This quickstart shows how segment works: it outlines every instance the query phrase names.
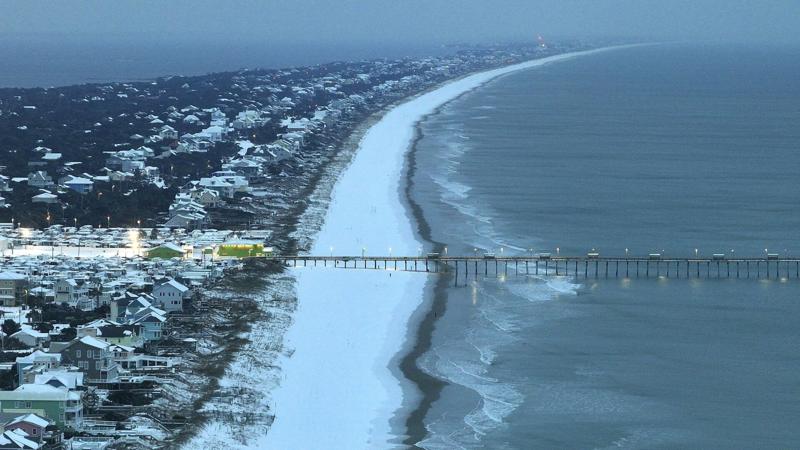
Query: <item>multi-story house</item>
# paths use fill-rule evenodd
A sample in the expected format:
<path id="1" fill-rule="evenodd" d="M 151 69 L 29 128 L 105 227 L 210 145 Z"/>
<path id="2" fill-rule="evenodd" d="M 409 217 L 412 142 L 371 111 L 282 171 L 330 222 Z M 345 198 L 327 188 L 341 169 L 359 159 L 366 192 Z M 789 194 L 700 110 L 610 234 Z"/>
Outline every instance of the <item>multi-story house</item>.
<path id="1" fill-rule="evenodd" d="M 19 415 L 33 413 L 54 421 L 57 426 L 79 428 L 83 419 L 83 406 L 80 392 L 59 388 L 46 384 L 24 384 L 12 391 L 0 391 L 0 413 Z"/>
<path id="2" fill-rule="evenodd" d="M 26 302 L 28 291 L 28 277 L 19 273 L 6 271 L 0 272 L 0 303 L 4 306 L 15 306 L 23 304 Z"/>
<path id="3" fill-rule="evenodd" d="M 114 381 L 118 378 L 118 367 L 110 350 L 111 344 L 90 336 L 85 336 L 76 339 L 67 344 L 60 352 L 62 356 L 62 363 L 74 365 L 84 372 L 87 383 L 102 383 Z"/>

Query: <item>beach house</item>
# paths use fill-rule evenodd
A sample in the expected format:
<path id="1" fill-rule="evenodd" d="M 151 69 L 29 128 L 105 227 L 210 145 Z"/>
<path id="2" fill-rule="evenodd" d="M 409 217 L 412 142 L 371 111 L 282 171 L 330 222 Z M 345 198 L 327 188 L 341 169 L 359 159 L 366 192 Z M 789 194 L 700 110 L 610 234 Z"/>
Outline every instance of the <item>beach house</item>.
<path id="1" fill-rule="evenodd" d="M 153 289 L 153 296 L 158 305 L 167 312 L 183 311 L 183 300 L 188 298 L 190 296 L 190 292 L 189 288 L 173 279 L 169 279 L 169 280 L 155 285 Z"/>
<path id="2" fill-rule="evenodd" d="M 92 191 L 94 187 L 94 182 L 88 178 L 80 177 L 70 175 L 61 180 L 61 184 L 73 191 L 82 194 L 84 194 Z"/>
<path id="3" fill-rule="evenodd" d="M 0 391 L 0 413 L 17 414 L 21 415 L 33 413 L 53 421 L 59 426 L 78 428 L 83 421 L 83 407 L 80 393 L 62 388 L 58 388 L 47 384 L 24 384 L 12 391 Z"/>
<path id="4" fill-rule="evenodd" d="M 28 277 L 18 273 L 10 271 L 4 271 L 0 273 L 0 303 L 4 306 L 13 306 L 25 304 L 28 294 Z"/>
<path id="5" fill-rule="evenodd" d="M 118 367 L 113 358 L 113 355 L 109 348 L 111 344 L 90 336 L 85 336 L 71 341 L 60 351 L 63 363 L 74 365 L 80 368 L 85 374 L 87 383 L 103 383 L 117 380 L 118 374 Z"/>

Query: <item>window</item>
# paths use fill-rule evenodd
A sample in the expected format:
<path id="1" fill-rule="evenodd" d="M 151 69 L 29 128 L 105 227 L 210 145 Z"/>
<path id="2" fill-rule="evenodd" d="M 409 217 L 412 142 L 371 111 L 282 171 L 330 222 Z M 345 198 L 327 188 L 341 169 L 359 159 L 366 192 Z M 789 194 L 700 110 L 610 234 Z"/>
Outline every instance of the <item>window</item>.
<path id="1" fill-rule="evenodd" d="M 76 350 L 75 353 L 75 358 L 81 358 L 81 350 Z"/>
<path id="2" fill-rule="evenodd" d="M 34 435 L 38 435 L 38 428 L 33 428 L 32 430 L 32 434 Z"/>
<path id="3" fill-rule="evenodd" d="M 102 361 L 95 361 L 95 369 L 99 370 L 100 369 L 102 368 Z"/>
<path id="4" fill-rule="evenodd" d="M 87 350 L 86 353 L 86 357 L 89 359 L 93 358 L 92 357 L 92 350 Z"/>

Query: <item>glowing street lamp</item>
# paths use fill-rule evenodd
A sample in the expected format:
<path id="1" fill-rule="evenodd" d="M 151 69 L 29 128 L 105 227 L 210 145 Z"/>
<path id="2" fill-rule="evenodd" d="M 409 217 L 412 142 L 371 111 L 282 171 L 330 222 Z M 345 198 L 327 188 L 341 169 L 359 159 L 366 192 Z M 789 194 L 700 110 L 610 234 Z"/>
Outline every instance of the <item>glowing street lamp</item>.
<path id="1" fill-rule="evenodd" d="M 390 258 L 392 255 L 392 247 L 390 247 L 388 248 L 389 254 Z"/>
<path id="2" fill-rule="evenodd" d="M 332 258 L 333 254 L 334 248 L 333 246 L 330 246 L 330 255 Z"/>
<path id="3" fill-rule="evenodd" d="M 444 250 L 445 257 L 447 256 L 448 250 L 446 246 L 445 245 Z"/>
<path id="4" fill-rule="evenodd" d="M 107 228 L 110 228 L 110 216 L 107 216 Z"/>
<path id="5" fill-rule="evenodd" d="M 695 258 L 699 257 L 698 256 L 698 250 L 696 247 L 694 250 L 695 254 Z"/>
<path id="6" fill-rule="evenodd" d="M 627 248 L 625 248 L 625 254 L 626 258 L 628 257 L 629 253 L 629 249 Z"/>
<path id="7" fill-rule="evenodd" d="M 557 247 L 557 256 L 560 256 L 560 249 L 561 248 Z"/>

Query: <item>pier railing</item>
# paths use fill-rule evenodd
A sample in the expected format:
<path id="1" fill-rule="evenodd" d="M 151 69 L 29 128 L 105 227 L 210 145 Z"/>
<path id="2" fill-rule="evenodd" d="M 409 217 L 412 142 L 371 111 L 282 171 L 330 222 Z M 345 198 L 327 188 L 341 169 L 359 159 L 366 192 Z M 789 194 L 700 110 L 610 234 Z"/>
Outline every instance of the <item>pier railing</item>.
<path id="1" fill-rule="evenodd" d="M 449 273 L 464 281 L 473 278 L 518 275 L 568 276 L 578 278 L 676 278 L 680 279 L 703 278 L 779 279 L 800 279 L 800 257 L 780 257 L 771 255 L 763 257 L 741 257 L 731 258 L 718 256 L 686 258 L 676 257 L 633 256 L 611 257 L 589 256 L 510 256 L 506 257 L 456 256 L 330 256 L 297 255 L 293 256 L 273 256 L 265 258 L 292 267 L 327 267 L 357 269 L 390 270 L 432 273 Z"/>

